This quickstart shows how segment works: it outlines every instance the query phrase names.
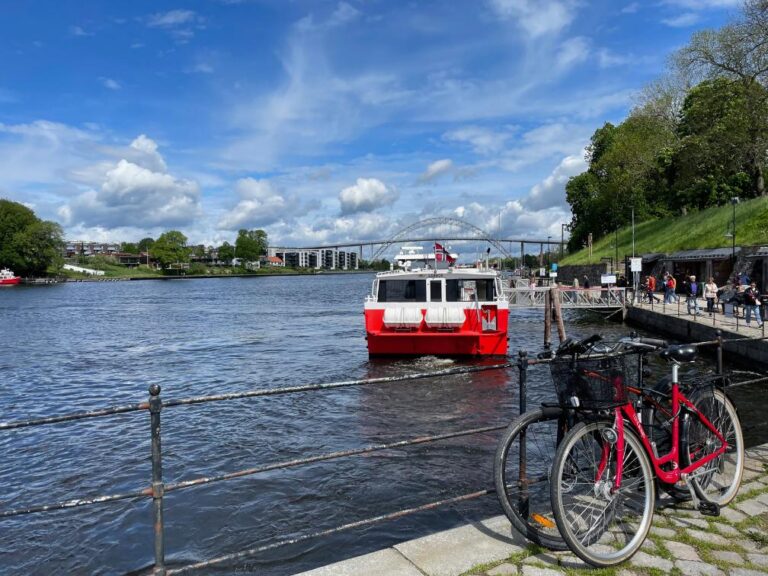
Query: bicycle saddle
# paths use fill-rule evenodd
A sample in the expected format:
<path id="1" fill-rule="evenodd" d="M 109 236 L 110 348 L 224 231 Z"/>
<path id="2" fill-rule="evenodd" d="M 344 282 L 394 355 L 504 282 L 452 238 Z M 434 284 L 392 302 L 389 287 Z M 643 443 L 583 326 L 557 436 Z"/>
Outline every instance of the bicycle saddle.
<path id="1" fill-rule="evenodd" d="M 680 363 L 685 363 L 694 361 L 697 355 L 697 349 L 695 346 L 687 345 L 676 345 L 672 346 L 669 346 L 659 354 L 662 359 L 674 361 Z"/>

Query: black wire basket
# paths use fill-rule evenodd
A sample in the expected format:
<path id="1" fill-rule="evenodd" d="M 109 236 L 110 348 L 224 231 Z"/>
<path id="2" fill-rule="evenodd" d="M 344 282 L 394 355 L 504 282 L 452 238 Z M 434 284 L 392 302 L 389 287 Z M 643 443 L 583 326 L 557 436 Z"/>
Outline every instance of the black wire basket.
<path id="1" fill-rule="evenodd" d="M 564 407 L 577 408 L 588 410 L 603 410 L 613 408 L 632 400 L 630 387 L 637 386 L 639 354 L 610 354 L 608 355 L 594 355 L 578 357 L 575 362 L 571 357 L 556 357 L 550 365 L 551 373 L 559 404 Z"/>

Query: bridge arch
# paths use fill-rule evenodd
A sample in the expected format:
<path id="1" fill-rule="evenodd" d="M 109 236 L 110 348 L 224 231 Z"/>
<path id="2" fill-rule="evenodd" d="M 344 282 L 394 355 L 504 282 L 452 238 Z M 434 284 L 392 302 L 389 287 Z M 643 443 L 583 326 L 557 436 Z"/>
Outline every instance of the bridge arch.
<path id="1" fill-rule="evenodd" d="M 408 237 L 412 232 L 416 230 L 432 228 L 440 226 L 447 226 L 464 230 L 470 232 L 475 235 L 477 240 L 486 241 L 489 243 L 507 258 L 512 258 L 512 255 L 503 247 L 502 243 L 490 237 L 488 233 L 480 228 L 468 222 L 457 218 L 445 217 L 436 217 L 422 220 L 414 223 L 402 229 L 380 246 L 378 250 L 373 254 L 372 260 L 376 260 L 380 258 L 384 252 L 394 244 L 399 242 Z"/>

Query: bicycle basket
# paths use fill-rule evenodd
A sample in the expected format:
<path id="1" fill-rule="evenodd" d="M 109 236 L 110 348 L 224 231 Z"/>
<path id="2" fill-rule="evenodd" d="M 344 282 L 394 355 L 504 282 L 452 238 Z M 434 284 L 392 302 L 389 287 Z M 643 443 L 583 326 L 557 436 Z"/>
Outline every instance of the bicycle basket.
<path id="1" fill-rule="evenodd" d="M 575 363 L 570 357 L 555 358 L 550 366 L 553 381 L 560 405 L 566 407 L 577 407 L 587 410 L 600 410 L 613 408 L 628 401 L 628 392 L 627 387 L 635 382 L 637 371 L 637 355 L 618 354 L 596 355 L 578 357 Z"/>

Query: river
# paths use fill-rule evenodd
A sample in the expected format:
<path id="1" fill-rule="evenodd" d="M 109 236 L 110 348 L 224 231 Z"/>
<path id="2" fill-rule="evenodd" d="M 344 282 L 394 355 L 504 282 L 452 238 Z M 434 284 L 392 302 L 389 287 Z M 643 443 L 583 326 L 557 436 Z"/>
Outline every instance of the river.
<path id="1" fill-rule="evenodd" d="M 365 345 L 362 306 L 372 278 L 371 274 L 67 284 L 0 290 L 0 385 L 0 421 L 51 415 L 145 401 L 149 384 L 160 384 L 164 399 L 413 373 L 472 363 L 431 358 L 369 361 Z M 432 379 L 170 408 L 162 412 L 164 480 L 170 482 L 218 474 L 284 460 L 456 430 L 505 423 L 517 412 L 516 371 L 490 371 Z M 197 561 L 490 487 L 493 452 L 498 432 L 319 463 L 170 493 L 165 500 L 167 564 Z M 145 411 L 113 417 L 0 432 L 0 510 L 145 488 L 150 482 L 149 418 Z M 0 520 L 0 574 L 126 574 L 153 564 L 152 503 L 145 499 Z M 217 570 L 221 574 L 241 572 L 283 576 L 374 550 L 501 512 L 493 495 L 398 520 L 285 547 Z M 768 441 L 763 412 L 768 403 L 763 387 L 745 386 L 734 391 L 751 443 Z M 511 318 L 510 351 L 541 349 L 542 311 L 514 311 Z M 566 318 L 569 335 L 584 336 L 596 331 L 615 337 L 627 334 L 630 328 L 574 312 Z M 551 383 L 542 370 L 532 372 L 529 405 L 551 396 Z M 711 370 L 711 360 L 700 359 L 693 370 Z"/>

